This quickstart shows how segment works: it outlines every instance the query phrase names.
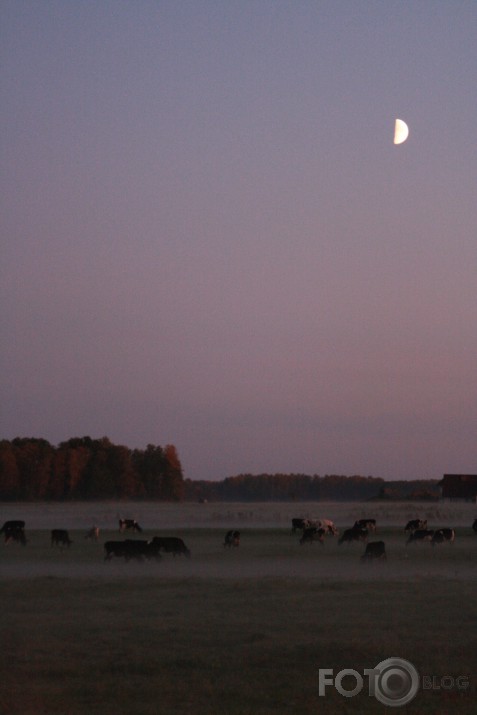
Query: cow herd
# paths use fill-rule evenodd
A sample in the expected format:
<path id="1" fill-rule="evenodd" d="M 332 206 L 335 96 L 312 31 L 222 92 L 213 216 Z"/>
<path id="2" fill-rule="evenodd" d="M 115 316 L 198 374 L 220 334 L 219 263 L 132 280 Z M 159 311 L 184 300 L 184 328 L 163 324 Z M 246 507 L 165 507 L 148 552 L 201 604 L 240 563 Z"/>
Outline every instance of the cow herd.
<path id="1" fill-rule="evenodd" d="M 135 539 L 109 540 L 104 543 L 104 560 L 109 561 L 116 557 L 127 561 L 160 560 L 163 552 L 178 556 L 183 555 L 187 558 L 191 558 L 191 552 L 181 538 L 174 536 L 163 537 L 155 536 L 150 539 Z M 360 542 L 365 544 L 365 551 L 360 558 L 363 562 L 387 559 L 385 541 L 368 541 L 369 535 L 377 532 L 376 518 L 363 518 L 355 521 L 352 527 L 345 529 L 337 540 L 338 545 Z M 330 519 L 314 519 L 295 517 L 292 521 L 291 534 L 301 532 L 299 540 L 300 546 L 317 542 L 323 547 L 328 537 L 338 537 L 339 531 Z M 436 529 L 428 529 L 427 520 L 411 519 L 403 529 L 407 536 L 406 545 L 428 542 L 432 547 L 445 542 L 452 544 L 456 536 L 454 528 L 445 527 Z M 4 536 L 5 545 L 16 541 L 24 547 L 27 543 L 24 520 L 9 520 L 4 523 L 0 531 Z M 73 544 L 67 529 L 51 529 L 51 547 L 69 548 Z M 239 547 L 240 543 L 240 531 L 228 530 L 225 535 L 223 544 L 225 548 Z M 142 528 L 135 519 L 119 519 L 119 529 L 121 533 L 127 530 L 142 533 Z M 85 535 L 86 539 L 98 541 L 100 532 L 98 526 L 93 526 Z M 471 526 L 477 536 L 477 518 Z"/>

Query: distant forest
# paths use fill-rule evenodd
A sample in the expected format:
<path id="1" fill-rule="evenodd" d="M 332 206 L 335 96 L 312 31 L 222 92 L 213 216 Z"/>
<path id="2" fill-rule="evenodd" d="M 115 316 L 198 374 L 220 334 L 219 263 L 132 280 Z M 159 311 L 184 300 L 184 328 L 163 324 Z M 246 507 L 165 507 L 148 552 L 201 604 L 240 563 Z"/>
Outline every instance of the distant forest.
<path id="1" fill-rule="evenodd" d="M 55 447 L 42 438 L 17 438 L 11 441 L 0 440 L 0 500 L 5 501 L 130 499 L 168 501 L 309 501 L 326 500 L 345 501 L 379 499 L 436 499 L 439 495 L 437 480 L 388 481 L 370 476 L 280 474 L 240 475 L 228 477 L 221 481 L 213 481 L 184 479 L 180 460 L 175 445 L 157 446 L 149 444 L 144 451 L 114 444 L 106 437 L 95 439 L 83 437 L 70 439 Z"/>

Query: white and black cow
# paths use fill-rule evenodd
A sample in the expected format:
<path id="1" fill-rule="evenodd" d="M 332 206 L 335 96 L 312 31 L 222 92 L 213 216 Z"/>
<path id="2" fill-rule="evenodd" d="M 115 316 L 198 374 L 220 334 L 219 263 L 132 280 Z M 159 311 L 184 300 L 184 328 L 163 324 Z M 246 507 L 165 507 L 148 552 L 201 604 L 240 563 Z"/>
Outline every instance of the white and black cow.
<path id="1" fill-rule="evenodd" d="M 452 544 L 455 539 L 455 530 L 452 528 L 442 528 L 434 531 L 431 541 L 431 545 L 434 546 L 442 543 L 447 542 Z"/>
<path id="2" fill-rule="evenodd" d="M 385 542 L 381 541 L 374 542 L 369 542 L 366 546 L 365 553 L 361 557 L 361 561 L 368 562 L 377 559 L 382 559 L 386 560 L 387 558 L 385 547 Z"/>
<path id="3" fill-rule="evenodd" d="M 411 532 L 406 543 L 406 545 L 413 543 L 423 542 L 428 541 L 426 542 L 431 542 L 434 534 L 434 530 L 422 529 L 416 529 L 415 531 Z"/>
<path id="4" fill-rule="evenodd" d="M 412 532 L 419 529 L 423 530 L 427 529 L 427 524 L 428 524 L 427 520 L 418 519 L 414 519 L 407 522 L 404 531 L 407 532 Z"/>
<path id="5" fill-rule="evenodd" d="M 336 536 L 339 532 L 333 521 L 326 519 L 319 519 L 317 523 L 318 528 L 324 529 L 326 534 L 330 536 Z"/>
<path id="6" fill-rule="evenodd" d="M 70 538 L 67 530 L 63 529 L 53 529 L 51 532 L 51 546 L 61 546 L 61 547 L 65 546 L 69 548 L 73 542 Z"/>

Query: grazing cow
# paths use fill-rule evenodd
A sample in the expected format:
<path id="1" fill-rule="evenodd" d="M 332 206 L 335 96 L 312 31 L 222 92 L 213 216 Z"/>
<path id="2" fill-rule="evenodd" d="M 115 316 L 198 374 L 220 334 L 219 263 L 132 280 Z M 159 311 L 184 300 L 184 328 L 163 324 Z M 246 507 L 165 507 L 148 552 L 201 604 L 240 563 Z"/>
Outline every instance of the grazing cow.
<path id="1" fill-rule="evenodd" d="M 63 529 L 55 529 L 51 531 L 51 546 L 57 545 L 58 546 L 66 546 L 69 548 L 72 543 L 73 543 L 69 536 L 68 531 Z"/>
<path id="2" fill-rule="evenodd" d="M 166 553 L 172 553 L 174 557 L 177 555 L 184 555 L 188 558 L 190 558 L 191 554 L 190 550 L 186 546 L 183 540 L 177 537 L 159 537 L 155 536 L 150 543 L 152 543 L 159 551 L 163 551 Z"/>
<path id="3" fill-rule="evenodd" d="M 431 540 L 431 545 L 434 546 L 443 542 L 446 541 L 452 544 L 455 539 L 455 530 L 451 528 L 440 528 L 442 529 L 435 530 Z"/>
<path id="4" fill-rule="evenodd" d="M 119 519 L 119 531 L 122 532 L 126 530 L 132 530 L 138 532 L 142 532 L 142 529 L 136 520 L 132 519 Z"/>
<path id="5" fill-rule="evenodd" d="M 292 529 L 290 533 L 295 534 L 297 530 L 302 530 L 306 528 L 310 523 L 308 519 L 304 518 L 292 518 Z"/>
<path id="6" fill-rule="evenodd" d="M 345 530 L 342 535 L 338 541 L 338 545 L 341 545 L 343 543 L 350 543 L 354 541 L 366 541 L 368 536 L 368 529 L 360 527 L 359 528 L 355 525 L 350 529 Z"/>
<path id="7" fill-rule="evenodd" d="M 385 549 L 385 543 L 382 541 L 377 541 L 375 542 L 369 542 L 366 546 L 365 553 L 361 557 L 361 561 L 365 562 L 369 562 L 375 559 L 382 559 L 387 560 L 387 557 Z"/>
<path id="8" fill-rule="evenodd" d="M 321 528 L 311 527 L 306 527 L 303 531 L 302 536 L 299 541 L 300 545 L 307 543 L 311 544 L 315 541 L 318 541 L 322 546 L 324 542 L 325 530 Z"/>
<path id="9" fill-rule="evenodd" d="M 233 530 L 229 530 L 225 536 L 224 543 L 224 547 L 238 547 L 240 543 L 240 531 Z"/>
<path id="10" fill-rule="evenodd" d="M 87 533 L 84 538 L 86 539 L 90 539 L 96 541 L 98 541 L 100 532 L 99 527 L 95 526 L 93 526 Z"/>
<path id="11" fill-rule="evenodd" d="M 412 532 L 419 529 L 423 530 L 427 529 L 427 519 L 425 520 L 418 519 L 409 520 L 404 530 L 406 532 Z"/>
<path id="12" fill-rule="evenodd" d="M 25 526 L 25 520 L 9 520 L 5 522 L 0 530 L 0 534 L 5 533 L 9 530 L 24 530 Z"/>
<path id="13" fill-rule="evenodd" d="M 377 527 L 376 526 L 376 519 L 371 519 L 363 518 L 355 521 L 354 528 L 358 529 L 363 528 L 361 529 L 366 529 L 370 532 L 376 532 Z"/>
<path id="14" fill-rule="evenodd" d="M 411 532 L 406 543 L 406 547 L 410 543 L 414 543 L 426 541 L 431 542 L 434 534 L 434 530 L 422 529 L 418 529 L 412 532 Z"/>
<path id="15" fill-rule="evenodd" d="M 475 519 L 472 526 L 473 531 L 477 534 L 477 519 Z"/>
<path id="16" fill-rule="evenodd" d="M 324 529 L 325 533 L 330 536 L 334 536 L 338 534 L 338 530 L 335 525 L 334 522 L 328 519 L 318 519 L 318 528 Z"/>
<path id="17" fill-rule="evenodd" d="M 5 544 L 9 544 L 11 542 L 17 542 L 22 544 L 22 546 L 25 546 L 27 542 L 25 534 L 23 527 L 13 526 L 5 526 L 2 530 L 4 532 L 4 536 Z"/>

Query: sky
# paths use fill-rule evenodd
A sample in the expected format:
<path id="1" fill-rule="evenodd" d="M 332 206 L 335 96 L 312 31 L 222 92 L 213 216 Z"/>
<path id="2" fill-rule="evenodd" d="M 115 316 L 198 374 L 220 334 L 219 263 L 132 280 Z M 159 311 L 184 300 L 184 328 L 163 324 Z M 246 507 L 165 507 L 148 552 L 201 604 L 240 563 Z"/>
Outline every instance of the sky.
<path id="1" fill-rule="evenodd" d="M 440 478 L 443 473 L 477 472 L 477 92 L 477 4 L 472 0 L 235 0 L 81 0 L 2 0 L 0 7 L 1 256 L 0 438 L 41 437 L 55 444 L 85 434 L 143 450 L 148 444 L 176 446 L 186 478 L 215 480 L 242 473 L 362 474 L 391 479 Z M 392 144 L 396 117 L 409 124 L 409 139 L 398 147 Z"/>

